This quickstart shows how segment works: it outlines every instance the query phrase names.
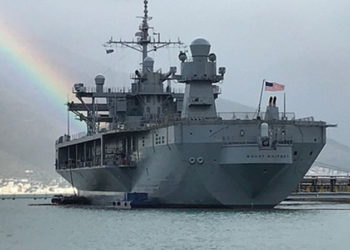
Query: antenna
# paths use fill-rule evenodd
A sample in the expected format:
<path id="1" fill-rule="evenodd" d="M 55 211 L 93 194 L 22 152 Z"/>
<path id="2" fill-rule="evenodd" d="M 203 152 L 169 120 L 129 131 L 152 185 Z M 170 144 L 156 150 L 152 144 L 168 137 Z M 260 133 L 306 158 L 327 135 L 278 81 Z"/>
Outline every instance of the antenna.
<path id="1" fill-rule="evenodd" d="M 179 39 L 177 42 L 172 42 L 171 40 L 167 41 L 160 41 L 160 33 L 152 32 L 152 38 L 149 34 L 149 29 L 153 29 L 149 25 L 148 21 L 149 21 L 153 18 L 148 16 L 148 0 L 144 0 L 144 14 L 141 18 L 142 18 L 142 22 L 139 27 L 139 31 L 135 34 L 137 41 L 132 40 L 127 41 L 121 40 L 117 41 L 112 38 L 104 44 L 107 54 L 114 52 L 111 48 L 114 46 L 118 47 L 118 46 L 122 47 L 124 46 L 132 49 L 142 53 L 142 64 L 145 59 L 148 55 L 149 52 L 153 51 L 157 51 L 158 49 L 172 45 L 180 47 L 184 45 Z M 157 40 L 153 38 L 153 35 L 158 35 Z M 148 47 L 150 44 L 152 48 L 148 49 Z M 145 68 L 143 64 L 143 71 L 145 71 Z"/>
<path id="2" fill-rule="evenodd" d="M 67 94 L 67 135 L 70 136 L 70 119 L 69 104 L 69 94 Z"/>
<path id="3" fill-rule="evenodd" d="M 286 94 L 284 91 L 284 110 L 283 119 L 287 120 L 286 117 Z"/>

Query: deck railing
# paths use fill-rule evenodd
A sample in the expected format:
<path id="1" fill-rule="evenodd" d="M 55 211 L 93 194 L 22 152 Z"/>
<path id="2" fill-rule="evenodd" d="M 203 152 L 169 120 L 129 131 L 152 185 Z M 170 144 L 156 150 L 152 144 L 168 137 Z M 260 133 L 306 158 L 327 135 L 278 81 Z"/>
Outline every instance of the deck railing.
<path id="1" fill-rule="evenodd" d="M 224 120 L 250 120 L 257 119 L 257 112 L 219 112 L 218 115 L 220 117 Z M 295 113 L 291 112 L 285 112 L 287 113 L 281 112 L 279 114 L 279 119 L 286 120 L 295 120 Z M 265 118 L 266 112 L 261 112 L 260 115 L 261 119 L 264 120 Z"/>
<path id="2" fill-rule="evenodd" d="M 195 121 L 201 122 L 202 121 L 217 121 L 217 119 L 209 118 L 204 118 L 202 117 L 198 118 L 194 117 L 189 119 L 182 119 L 180 115 L 172 115 L 161 119 L 149 121 L 130 122 L 122 124 L 113 129 L 103 128 L 98 131 L 101 132 L 105 132 L 113 130 L 133 132 L 131 131 L 146 130 L 153 128 L 161 127 L 165 125 L 172 124 L 178 121 L 188 121 L 189 123 Z M 216 114 L 223 122 L 225 121 L 244 120 L 253 120 L 257 119 L 257 112 L 220 112 Z M 295 119 L 295 114 L 290 112 L 286 113 L 282 112 L 278 114 L 281 120 L 291 120 L 302 124 L 312 122 L 314 121 L 313 117 L 309 117 L 300 119 Z M 73 134 L 69 136 L 64 136 L 56 142 L 59 143 L 75 140 L 88 136 L 86 132 L 80 132 L 82 133 Z M 265 117 L 266 113 L 260 113 L 261 120 L 263 121 Z"/>
<path id="3" fill-rule="evenodd" d="M 122 94 L 132 93 L 132 89 L 128 87 L 104 87 L 103 89 L 103 93 L 124 93 Z M 96 93 L 96 87 L 94 87 L 88 86 L 90 87 L 83 86 L 85 87 L 81 87 L 80 90 L 76 90 L 73 86 L 72 90 L 72 93 Z M 177 94 L 182 93 L 182 94 L 184 93 L 184 89 L 179 87 L 178 88 L 172 87 L 171 90 L 171 92 Z M 216 91 L 220 91 L 222 90 L 218 90 Z M 162 93 L 161 91 L 160 93 Z"/>

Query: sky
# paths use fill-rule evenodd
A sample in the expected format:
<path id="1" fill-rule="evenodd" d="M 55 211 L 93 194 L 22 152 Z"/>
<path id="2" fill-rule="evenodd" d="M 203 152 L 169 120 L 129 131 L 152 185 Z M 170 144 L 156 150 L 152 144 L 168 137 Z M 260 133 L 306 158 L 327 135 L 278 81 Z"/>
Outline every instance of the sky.
<path id="1" fill-rule="evenodd" d="M 257 108 L 262 80 L 275 81 L 286 85 L 287 111 L 296 113 L 297 117 L 314 116 L 316 120 L 323 120 L 333 124 L 338 124 L 338 128 L 329 128 L 329 136 L 345 144 L 350 145 L 350 114 L 349 110 L 350 88 L 349 78 L 350 60 L 350 1 L 346 0 L 204 0 L 178 1 L 162 0 L 149 0 L 149 15 L 153 17 L 151 24 L 163 39 L 181 40 L 188 45 L 197 37 L 204 37 L 211 43 L 213 52 L 217 55 L 218 66 L 226 67 L 225 79 L 222 85 L 221 97 Z M 106 85 L 113 87 L 129 86 L 128 76 L 139 67 L 141 55 L 128 49 L 119 49 L 111 55 L 107 55 L 102 46 L 111 36 L 116 39 L 132 39 L 140 22 L 136 17 L 142 15 L 143 0 L 60 0 L 0 0 L 0 48 L 0 75 L 3 80 L 0 84 L 0 95 L 11 100 L 19 98 L 33 109 L 41 110 L 47 115 L 42 118 L 55 121 L 56 131 L 65 131 L 65 109 L 63 103 L 70 91 L 70 86 L 77 82 L 83 82 L 87 85 L 93 85 L 93 79 L 99 72 L 107 76 Z M 17 45 L 16 49 L 26 49 L 30 55 L 41 62 L 27 60 L 20 69 L 13 58 L 5 55 L 4 49 L 12 45 L 1 41 L 4 28 L 12 34 Z M 177 47 L 150 54 L 156 59 L 156 68 L 162 68 L 164 72 L 171 66 L 179 66 Z M 39 76 L 45 64 L 52 71 L 40 86 L 25 70 L 25 63 L 32 63 L 33 69 Z M 263 109 L 270 94 L 278 95 L 278 104 L 283 107 L 283 94 L 264 92 Z M 73 130 L 78 132 L 82 126 L 73 120 Z M 9 117 L 1 117 L 0 122 L 8 121 Z M 15 120 L 19 118 L 14 115 L 11 119 Z M 20 89 L 21 93 L 13 94 Z"/>

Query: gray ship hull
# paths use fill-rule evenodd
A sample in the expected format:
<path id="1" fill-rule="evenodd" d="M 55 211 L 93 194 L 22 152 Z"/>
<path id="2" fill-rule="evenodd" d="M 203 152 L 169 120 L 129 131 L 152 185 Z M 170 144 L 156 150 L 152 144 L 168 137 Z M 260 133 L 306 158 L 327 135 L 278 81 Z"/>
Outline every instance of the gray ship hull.
<path id="1" fill-rule="evenodd" d="M 146 148 L 140 153 L 142 156 L 136 167 L 120 167 L 113 165 L 108 165 L 86 168 L 58 170 L 61 175 L 86 195 L 110 194 L 107 204 L 119 199 L 117 194 L 128 193 L 147 193 L 150 200 L 156 201 L 154 205 L 164 207 L 273 207 L 283 200 L 295 189 L 324 146 L 324 141 L 320 139 L 307 143 L 308 138 L 303 137 L 304 142 L 291 145 L 281 145 L 282 154 L 289 148 L 293 150 L 292 159 L 287 159 L 277 153 L 276 158 L 263 160 L 257 155 L 258 159 L 252 159 L 253 148 L 259 145 L 245 143 L 241 144 L 229 144 L 221 142 L 214 142 L 208 138 L 196 138 L 194 142 L 186 138 L 186 131 L 193 126 L 181 127 L 181 131 L 175 126 L 173 131 L 177 131 L 184 137 L 169 144 Z M 314 129 L 316 134 L 323 135 L 324 127 L 305 127 L 309 132 Z M 248 149 L 249 155 L 244 154 Z M 207 125 L 214 129 L 213 125 Z M 235 155 L 237 149 L 239 154 Z"/>

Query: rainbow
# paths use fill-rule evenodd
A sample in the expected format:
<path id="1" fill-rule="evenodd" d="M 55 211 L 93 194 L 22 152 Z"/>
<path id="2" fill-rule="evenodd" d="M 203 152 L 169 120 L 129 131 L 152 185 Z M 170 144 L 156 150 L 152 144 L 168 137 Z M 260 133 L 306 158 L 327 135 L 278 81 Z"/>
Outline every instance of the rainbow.
<path id="1" fill-rule="evenodd" d="M 67 96 L 71 93 L 73 80 L 68 74 L 58 71 L 42 53 L 40 53 L 40 50 L 34 47 L 8 26 L 6 25 L 0 20 L 0 57 L 4 58 L 14 65 L 16 69 L 26 76 L 26 80 L 31 84 L 34 84 L 41 96 L 46 99 L 46 101 L 50 106 L 54 106 L 54 110 L 65 120 L 66 108 L 62 105 L 67 102 Z M 80 123 L 79 128 L 83 129 L 83 123 Z"/>

